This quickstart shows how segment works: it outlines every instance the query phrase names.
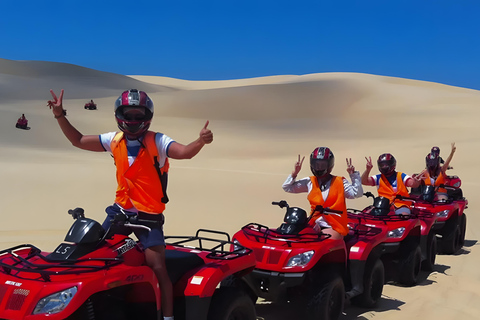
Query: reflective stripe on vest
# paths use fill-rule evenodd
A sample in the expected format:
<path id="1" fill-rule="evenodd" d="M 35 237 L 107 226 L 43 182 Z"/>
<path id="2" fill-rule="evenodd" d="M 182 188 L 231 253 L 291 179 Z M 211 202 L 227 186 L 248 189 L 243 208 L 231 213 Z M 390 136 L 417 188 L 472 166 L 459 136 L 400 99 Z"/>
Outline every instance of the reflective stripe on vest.
<path id="1" fill-rule="evenodd" d="M 315 220 L 322 216 L 329 225 L 337 232 L 344 236 L 348 234 L 348 223 L 344 186 L 342 177 L 333 176 L 330 185 L 328 197 L 325 201 L 319 186 L 318 179 L 314 176 L 310 176 L 312 188 L 307 197 L 311 205 L 311 211 L 312 213 L 317 205 L 321 205 L 325 208 L 342 211 L 344 213 L 340 216 L 332 214 L 325 214 L 315 213 L 308 223 L 313 227 L 315 224 Z"/>
<path id="2" fill-rule="evenodd" d="M 129 166 L 126 140 L 122 132 L 117 133 L 111 143 L 111 148 L 117 170 L 116 175 L 118 185 L 117 189 L 115 202 L 127 210 L 133 207 L 140 211 L 152 214 L 161 214 L 165 209 L 165 204 L 168 200 L 165 190 L 166 186 L 166 180 L 162 179 L 161 176 L 166 177 L 169 166 L 168 159 L 165 159 L 165 163 L 163 167 L 158 169 L 159 156 L 155 140 L 155 132 L 148 131 L 145 135 L 142 141 L 142 145 L 134 162 Z"/>
<path id="3" fill-rule="evenodd" d="M 400 195 L 406 197 L 410 196 L 408 191 L 402 179 L 402 173 L 397 171 L 396 181 L 397 187 L 397 191 L 394 191 L 393 186 L 389 182 L 386 177 L 382 174 L 380 180 L 378 188 L 378 195 L 389 199 L 391 203 L 395 200 L 394 204 L 396 208 L 404 206 L 410 206 L 412 202 L 408 201 L 396 200 L 395 201 L 396 195 Z"/>

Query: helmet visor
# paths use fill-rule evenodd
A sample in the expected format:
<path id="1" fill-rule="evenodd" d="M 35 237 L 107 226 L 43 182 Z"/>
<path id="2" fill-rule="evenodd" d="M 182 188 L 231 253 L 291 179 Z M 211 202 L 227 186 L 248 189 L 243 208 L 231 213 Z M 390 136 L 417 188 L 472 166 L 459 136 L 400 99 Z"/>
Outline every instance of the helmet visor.
<path id="1" fill-rule="evenodd" d="M 392 172 L 393 172 L 392 163 L 391 165 L 390 161 L 382 161 L 378 163 L 378 167 L 379 171 L 383 174 L 388 174 Z"/>
<path id="2" fill-rule="evenodd" d="M 328 170 L 329 166 L 329 161 L 327 160 L 314 160 L 313 162 L 312 160 L 311 166 L 312 170 L 319 171 L 324 171 Z"/>

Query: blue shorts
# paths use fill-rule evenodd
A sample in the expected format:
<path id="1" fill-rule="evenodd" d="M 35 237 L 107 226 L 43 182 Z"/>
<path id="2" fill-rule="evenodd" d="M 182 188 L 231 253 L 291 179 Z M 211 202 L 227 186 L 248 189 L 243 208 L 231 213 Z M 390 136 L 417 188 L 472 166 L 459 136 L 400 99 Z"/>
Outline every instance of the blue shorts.
<path id="1" fill-rule="evenodd" d="M 160 222 L 156 227 L 149 226 L 152 231 L 148 231 L 144 229 L 134 229 L 127 227 L 122 227 L 116 234 L 130 235 L 133 231 L 136 236 L 144 248 L 145 249 L 151 247 L 160 245 L 165 246 L 165 242 L 163 230 L 164 216 L 163 214 L 149 214 L 142 212 L 138 212 L 138 218 L 140 219 L 156 221 Z M 108 230 L 111 225 L 111 221 L 116 214 L 121 213 L 121 208 L 117 204 L 113 204 L 105 209 L 107 216 L 102 225 L 105 230 Z M 124 210 L 125 214 L 130 215 L 137 215 L 137 212 L 131 212 Z"/>

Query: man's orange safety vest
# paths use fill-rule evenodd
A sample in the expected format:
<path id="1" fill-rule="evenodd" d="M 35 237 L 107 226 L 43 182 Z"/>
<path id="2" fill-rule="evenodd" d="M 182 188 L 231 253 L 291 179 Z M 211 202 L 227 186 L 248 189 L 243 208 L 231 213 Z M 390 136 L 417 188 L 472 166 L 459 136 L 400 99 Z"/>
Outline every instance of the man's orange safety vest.
<path id="1" fill-rule="evenodd" d="M 166 193 L 167 175 L 169 167 L 168 159 L 165 159 L 165 163 L 163 167 L 159 168 L 159 159 L 158 150 L 155 141 L 155 133 L 148 130 L 141 142 L 142 145 L 136 158 L 132 165 L 129 166 L 126 140 L 122 132 L 117 133 L 110 144 L 116 167 L 116 175 L 118 186 L 116 192 L 116 197 L 115 202 L 123 208 L 127 210 L 134 207 L 139 211 L 145 212 L 151 214 L 161 214 L 165 209 L 165 204 L 169 201 Z"/>

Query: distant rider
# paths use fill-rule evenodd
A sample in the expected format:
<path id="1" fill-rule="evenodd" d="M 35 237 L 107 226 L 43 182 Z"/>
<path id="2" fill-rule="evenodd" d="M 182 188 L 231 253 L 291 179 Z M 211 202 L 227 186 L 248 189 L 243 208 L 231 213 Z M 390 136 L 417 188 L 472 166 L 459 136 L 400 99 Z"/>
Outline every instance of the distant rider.
<path id="1" fill-rule="evenodd" d="M 298 160 L 295 164 L 294 169 L 282 186 L 285 191 L 291 193 L 308 193 L 307 199 L 309 200 L 312 213 L 317 205 L 344 212 L 340 216 L 333 214 L 323 214 L 316 212 L 309 223 L 318 231 L 326 234 L 330 234 L 332 239 L 341 239 L 348 234 L 346 198 L 351 199 L 362 197 L 363 191 L 360 179 L 360 173 L 356 171 L 352 163 L 351 159 L 347 159 L 347 170 L 353 183 L 351 185 L 346 178 L 332 175 L 331 172 L 334 166 L 334 156 L 332 151 L 327 147 L 318 147 L 310 154 L 310 166 L 313 176 L 307 177 L 297 181 L 296 178 L 301 169 L 305 156 L 300 161 L 300 154 Z"/>
<path id="2" fill-rule="evenodd" d="M 456 150 L 455 143 L 451 143 L 451 150 L 450 154 L 444 164 L 445 165 L 440 165 L 440 158 L 439 153 L 433 152 L 429 153 L 426 157 L 426 163 L 427 171 L 423 177 L 423 181 L 424 185 L 432 185 L 437 187 L 436 194 L 436 200 L 447 200 L 448 198 L 447 190 L 439 185 L 445 184 L 446 180 L 446 171 L 449 167 L 451 161 Z"/>

